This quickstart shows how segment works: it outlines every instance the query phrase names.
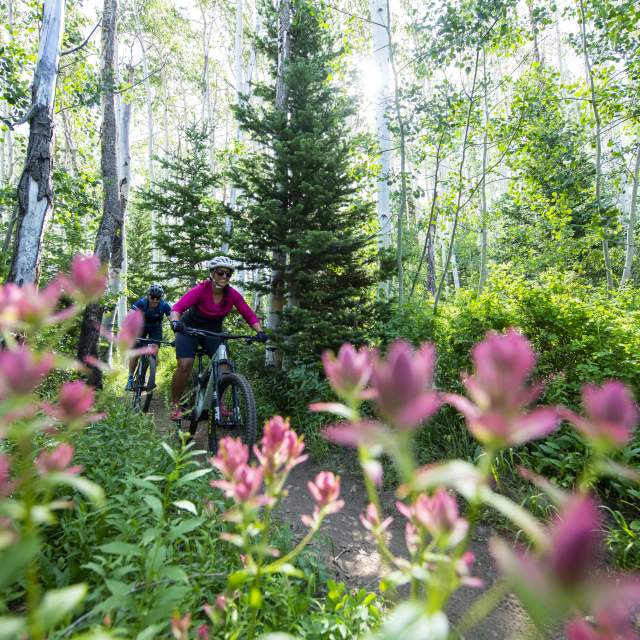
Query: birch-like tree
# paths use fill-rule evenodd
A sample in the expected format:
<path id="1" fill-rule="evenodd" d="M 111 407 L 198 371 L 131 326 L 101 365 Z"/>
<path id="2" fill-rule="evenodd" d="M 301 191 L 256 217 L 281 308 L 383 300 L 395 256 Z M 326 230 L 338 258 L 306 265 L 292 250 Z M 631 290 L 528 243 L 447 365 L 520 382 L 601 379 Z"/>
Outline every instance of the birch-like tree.
<path id="1" fill-rule="evenodd" d="M 21 284 L 38 282 L 43 237 L 53 204 L 52 171 L 54 139 L 53 110 L 65 15 L 64 0 L 45 0 L 38 56 L 32 88 L 32 104 L 24 120 L 29 122 L 30 130 L 25 166 L 18 185 L 18 215 L 11 264 L 7 281 Z"/>
<path id="2" fill-rule="evenodd" d="M 101 169 L 103 185 L 103 212 L 95 243 L 94 252 L 100 260 L 104 268 L 108 269 L 113 258 L 118 256 L 121 261 L 123 221 L 120 197 L 117 152 L 117 128 L 115 95 L 117 28 L 117 17 L 118 5 L 117 0 L 104 0 L 102 24 L 102 46 L 103 64 L 101 77 L 103 89 L 102 105 L 103 117 L 101 132 Z M 98 301 L 87 306 L 84 313 L 78 347 L 78 359 L 83 362 L 87 356 L 97 357 L 99 334 L 104 308 L 102 303 Z M 100 387 L 102 383 L 102 376 L 99 368 L 91 367 L 90 381 L 95 386 Z"/>

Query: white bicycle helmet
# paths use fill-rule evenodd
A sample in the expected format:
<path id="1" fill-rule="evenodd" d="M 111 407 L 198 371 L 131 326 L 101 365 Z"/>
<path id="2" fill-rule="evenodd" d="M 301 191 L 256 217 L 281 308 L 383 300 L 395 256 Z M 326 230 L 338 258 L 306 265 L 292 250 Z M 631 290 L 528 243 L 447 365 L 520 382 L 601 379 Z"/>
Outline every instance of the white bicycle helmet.
<path id="1" fill-rule="evenodd" d="M 211 260 L 206 263 L 206 267 L 210 270 L 220 267 L 228 268 L 233 273 L 235 269 L 235 266 L 232 260 L 226 256 L 217 256 Z"/>

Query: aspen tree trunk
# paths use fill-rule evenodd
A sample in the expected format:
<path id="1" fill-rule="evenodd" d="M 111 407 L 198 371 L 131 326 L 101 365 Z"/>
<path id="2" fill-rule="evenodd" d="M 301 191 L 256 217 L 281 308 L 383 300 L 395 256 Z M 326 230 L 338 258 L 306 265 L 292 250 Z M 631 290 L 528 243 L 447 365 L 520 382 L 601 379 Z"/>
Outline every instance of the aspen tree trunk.
<path id="1" fill-rule="evenodd" d="M 112 255 L 108 290 L 111 295 L 116 297 L 115 307 L 103 323 L 104 328 L 110 332 L 114 331 L 116 324 L 121 327 L 127 312 L 126 284 L 127 278 L 127 255 L 126 214 L 131 178 L 130 126 L 132 107 L 129 94 L 116 96 L 116 106 L 118 151 L 117 155 L 118 169 L 118 190 L 122 220 L 122 239 L 119 252 Z M 132 85 L 134 81 L 134 67 L 127 64 L 128 76 L 128 84 Z M 111 366 L 113 353 L 113 343 L 109 342 L 107 357 L 107 362 Z"/>
<path id="2" fill-rule="evenodd" d="M 279 13 L 278 57 L 275 104 L 276 108 L 286 119 L 288 92 L 285 77 L 286 69 L 290 55 L 290 35 L 291 13 L 290 0 L 280 0 Z M 276 332 L 280 329 L 285 300 L 285 290 L 284 281 L 286 265 L 286 254 L 278 248 L 274 248 L 272 253 L 273 263 L 271 274 L 268 320 L 268 327 Z M 266 354 L 266 364 L 280 369 L 282 365 L 282 351 L 267 349 Z M 279 215 L 286 216 L 288 205 L 286 191 L 286 185 L 280 185 L 284 200 L 281 204 Z"/>
<path id="3" fill-rule="evenodd" d="M 388 251 L 391 247 L 391 218 L 389 188 L 388 181 L 391 169 L 391 139 L 385 114 L 386 110 L 386 100 L 389 94 L 389 44 L 387 26 L 389 21 L 387 10 L 386 0 L 369 0 L 374 59 L 376 64 L 380 81 L 376 98 L 376 128 L 379 151 L 380 170 L 377 180 L 377 213 L 379 226 L 378 247 L 380 252 Z M 380 292 L 384 298 L 388 298 L 390 294 L 390 280 L 381 283 Z"/>
<path id="4" fill-rule="evenodd" d="M 583 0 L 579 0 L 579 13 L 583 58 L 584 56 L 585 71 L 590 90 L 590 100 L 595 122 L 596 162 L 596 182 L 595 186 L 596 196 L 596 204 L 599 216 L 602 211 L 601 193 L 602 159 L 602 130 L 600 114 L 595 90 L 595 86 L 591 64 L 587 49 L 586 19 Z M 602 242 L 603 258 L 605 267 L 607 291 L 611 291 L 613 287 L 613 280 L 610 261 L 608 239 L 607 235 L 608 229 L 608 225 L 604 224 L 603 231 L 604 236 Z"/>
<path id="5" fill-rule="evenodd" d="M 623 287 L 631 277 L 632 271 L 633 261 L 635 254 L 635 229 L 637 221 L 638 187 L 640 176 L 640 144 L 638 144 L 633 174 L 633 178 L 628 223 L 625 246 L 625 261 L 624 268 L 619 287 Z"/>
<path id="6" fill-rule="evenodd" d="M 489 116 L 487 95 L 488 91 L 487 82 L 486 52 L 483 47 L 482 55 L 483 63 L 483 74 L 484 94 L 483 99 L 484 127 L 482 161 L 482 170 L 480 194 L 481 206 L 481 230 L 480 253 L 480 260 L 478 293 L 482 293 L 487 277 L 487 206 L 486 177 L 488 154 L 488 130 Z"/>
<path id="7" fill-rule="evenodd" d="M 102 27 L 102 39 L 103 61 L 102 77 L 103 95 L 102 101 L 103 117 L 101 132 L 101 167 L 103 186 L 103 214 L 97 234 L 94 250 L 104 267 L 108 267 L 112 259 L 121 260 L 123 220 L 120 199 L 118 175 L 117 146 L 117 132 L 114 85 L 115 81 L 117 0 L 104 0 Z M 78 348 L 78 359 L 83 363 L 87 356 L 97 357 L 99 332 L 104 311 L 103 304 L 99 301 L 89 305 L 84 312 Z M 98 368 L 90 367 L 90 383 L 97 387 L 102 387 L 102 374 Z"/>
<path id="8" fill-rule="evenodd" d="M 7 281 L 19 284 L 38 283 L 43 236 L 52 210 L 52 172 L 54 133 L 53 110 L 64 22 L 64 0 L 45 0 L 39 49 L 32 89 L 32 103 L 29 114 L 30 132 L 24 169 L 18 185 L 18 210 L 16 234 L 9 273 Z"/>
<path id="9" fill-rule="evenodd" d="M 11 129 L 8 128 L 4 135 L 5 155 L 5 170 L 4 177 L 7 184 L 11 182 L 13 175 L 14 168 L 13 145 L 13 135 Z M 11 40 L 13 31 L 14 23 L 13 0 L 7 0 L 8 24 L 10 31 L 9 39 Z"/>
<path id="10" fill-rule="evenodd" d="M 390 66 L 392 70 L 394 106 L 398 129 L 400 161 L 400 174 L 401 184 L 396 236 L 397 267 L 398 277 L 398 301 L 401 306 L 404 302 L 404 220 L 407 207 L 407 199 L 408 189 L 407 184 L 405 127 L 400 108 L 399 85 L 399 75 L 395 63 L 395 53 L 390 23 L 391 18 L 389 0 L 386 0 L 387 18 L 386 26 Z"/>
<path id="11" fill-rule="evenodd" d="M 169 153 L 169 117 L 168 113 L 169 109 L 169 97 L 167 83 L 167 72 L 165 68 L 162 73 L 161 79 L 163 96 L 163 129 L 164 151 L 164 156 L 167 157 Z"/>

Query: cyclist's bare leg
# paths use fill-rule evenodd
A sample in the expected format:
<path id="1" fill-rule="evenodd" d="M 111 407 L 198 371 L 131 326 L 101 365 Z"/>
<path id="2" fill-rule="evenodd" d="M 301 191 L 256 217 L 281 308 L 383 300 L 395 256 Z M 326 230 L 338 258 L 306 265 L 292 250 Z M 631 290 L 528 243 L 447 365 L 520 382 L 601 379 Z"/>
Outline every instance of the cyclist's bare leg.
<path id="1" fill-rule="evenodd" d="M 178 358 L 177 362 L 177 366 L 173 376 L 171 388 L 172 404 L 177 404 L 185 389 L 193 368 L 194 358 Z"/>

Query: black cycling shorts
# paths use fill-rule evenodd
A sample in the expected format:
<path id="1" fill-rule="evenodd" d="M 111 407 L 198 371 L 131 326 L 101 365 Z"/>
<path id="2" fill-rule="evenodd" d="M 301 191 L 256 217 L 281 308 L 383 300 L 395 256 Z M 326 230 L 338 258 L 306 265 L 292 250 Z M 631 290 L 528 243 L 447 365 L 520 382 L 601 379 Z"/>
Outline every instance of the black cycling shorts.
<path id="1" fill-rule="evenodd" d="M 221 338 L 213 337 L 205 337 L 189 335 L 178 331 L 175 335 L 175 346 L 177 358 L 194 358 L 196 353 L 198 344 L 202 346 L 209 357 L 213 356 L 221 342 Z"/>

